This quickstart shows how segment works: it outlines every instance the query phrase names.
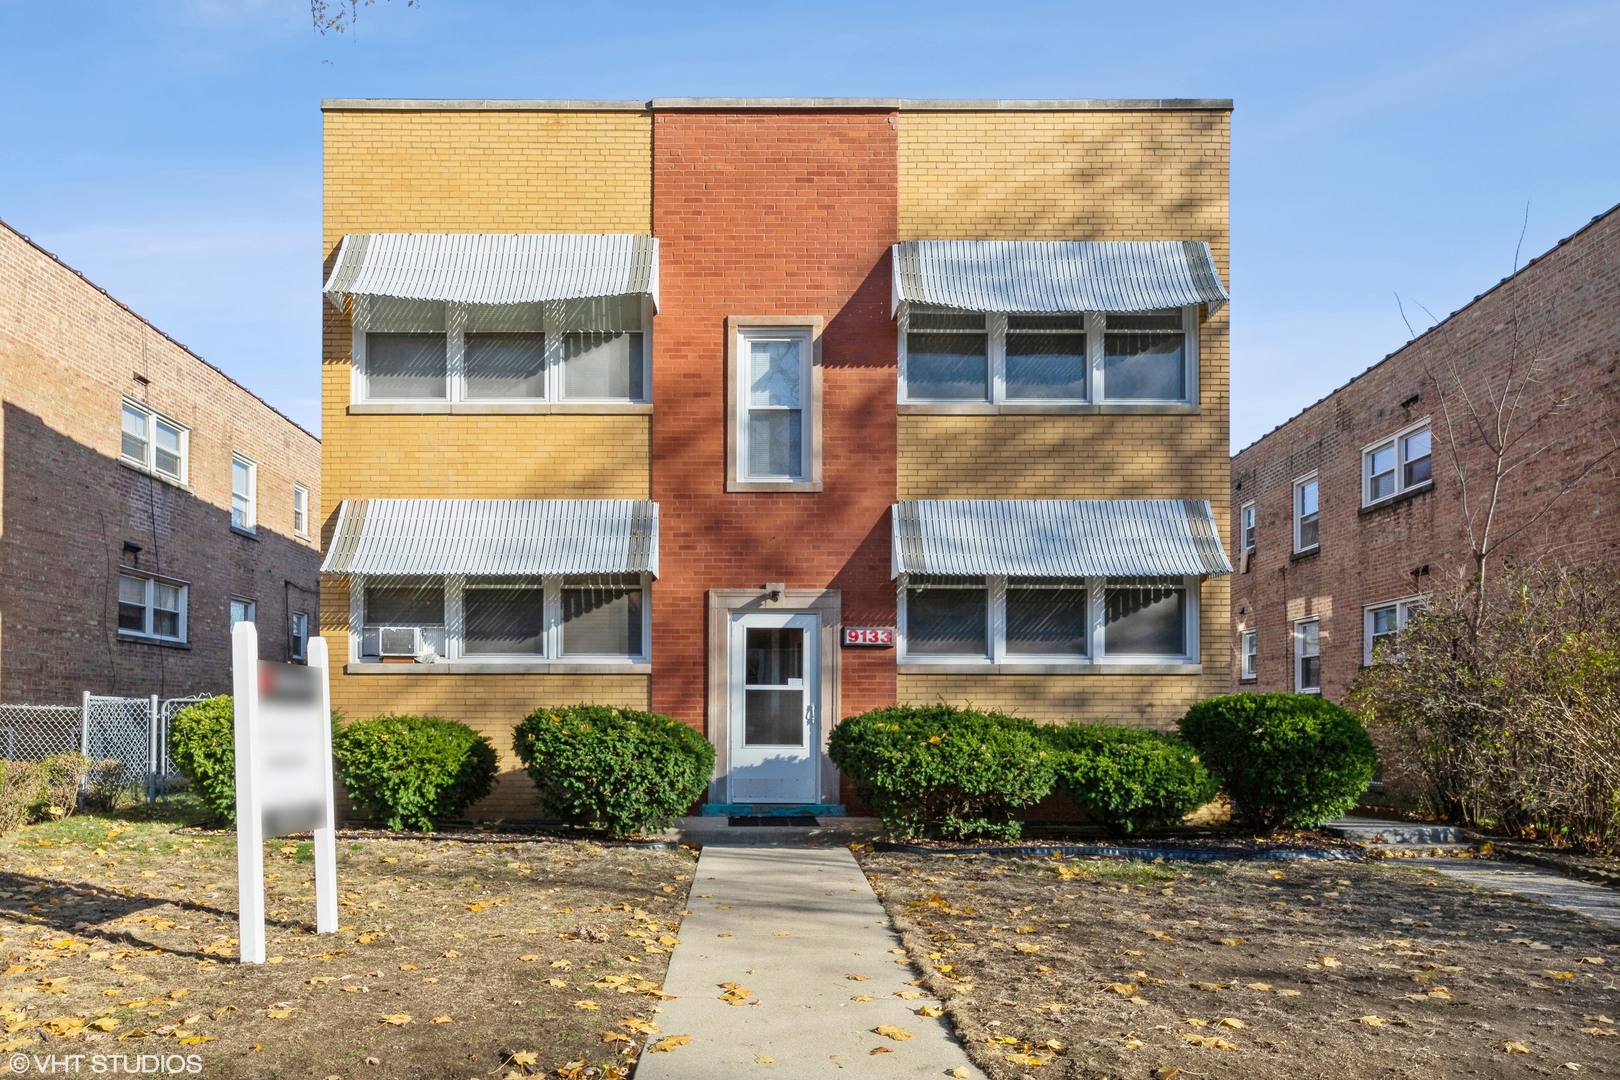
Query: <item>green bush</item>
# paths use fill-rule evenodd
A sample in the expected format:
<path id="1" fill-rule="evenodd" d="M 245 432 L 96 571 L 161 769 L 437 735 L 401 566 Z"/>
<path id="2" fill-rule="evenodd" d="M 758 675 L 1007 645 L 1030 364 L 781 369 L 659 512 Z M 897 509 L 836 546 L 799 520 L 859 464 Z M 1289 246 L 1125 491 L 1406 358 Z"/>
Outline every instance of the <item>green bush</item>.
<path id="1" fill-rule="evenodd" d="M 43 786 L 45 774 L 41 764 L 36 762 L 0 759 L 0 835 L 11 832 L 29 821 Z"/>
<path id="2" fill-rule="evenodd" d="M 535 785 L 542 810 L 569 823 L 605 830 L 615 836 L 642 834 L 662 828 L 701 797 L 711 777 L 715 759 L 714 748 L 704 736 L 683 723 L 662 714 L 606 706 L 580 705 L 538 708 L 515 728 L 513 747 Z"/>
<path id="3" fill-rule="evenodd" d="M 1215 796 L 1219 786 L 1192 746 L 1180 739 L 1153 731 L 1108 724 L 1047 725 L 1039 730 L 1051 748 L 1058 752 L 1056 786 L 1081 809 L 1113 834 L 1129 834 L 1173 825 Z"/>
<path id="4" fill-rule="evenodd" d="M 490 793 L 496 772 L 496 754 L 488 739 L 462 723 L 440 717 L 390 714 L 333 726 L 334 769 L 355 802 L 393 829 L 430 830 L 436 821 L 461 817 L 470 805 Z"/>
<path id="5" fill-rule="evenodd" d="M 958 840 L 977 837 L 1018 838 L 1023 824 L 1013 812 L 1038 802 L 1052 790 L 1057 755 L 1048 751 L 1033 723 L 998 714 L 934 705 L 886 707 L 845 719 L 831 732 L 829 749 L 832 758 L 892 834 L 903 837 L 934 836 Z"/>
<path id="6" fill-rule="evenodd" d="M 235 825 L 234 758 L 234 711 L 231 695 L 221 695 L 187 707 L 174 716 L 169 727 L 169 757 L 194 791 L 214 822 L 228 826 Z"/>
<path id="7" fill-rule="evenodd" d="M 1212 697 L 1194 704 L 1180 722 L 1181 735 L 1198 750 L 1207 766 L 1218 775 L 1240 821 L 1267 830 L 1279 827 L 1312 828 L 1353 809 L 1375 772 L 1377 753 L 1364 727 L 1350 712 L 1315 695 L 1283 693 L 1247 693 Z"/>

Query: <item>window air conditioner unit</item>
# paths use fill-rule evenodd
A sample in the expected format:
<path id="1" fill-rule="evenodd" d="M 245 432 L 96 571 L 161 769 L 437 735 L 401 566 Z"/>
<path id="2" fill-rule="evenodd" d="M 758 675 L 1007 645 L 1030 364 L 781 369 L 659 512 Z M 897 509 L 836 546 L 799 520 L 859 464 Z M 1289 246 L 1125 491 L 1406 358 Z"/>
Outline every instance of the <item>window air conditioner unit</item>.
<path id="1" fill-rule="evenodd" d="M 384 657 L 415 657 L 422 649 L 421 629 L 417 627 L 381 627 L 379 631 L 379 654 Z"/>

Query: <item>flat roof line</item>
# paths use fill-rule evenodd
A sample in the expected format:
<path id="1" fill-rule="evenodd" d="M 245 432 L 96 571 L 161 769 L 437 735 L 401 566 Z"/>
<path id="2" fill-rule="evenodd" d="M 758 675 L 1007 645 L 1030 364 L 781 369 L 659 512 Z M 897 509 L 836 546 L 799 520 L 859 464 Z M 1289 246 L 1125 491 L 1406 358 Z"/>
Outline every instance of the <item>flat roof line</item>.
<path id="1" fill-rule="evenodd" d="M 321 111 L 622 111 L 645 112 L 664 110 L 835 110 L 874 109 L 901 111 L 1122 111 L 1177 110 L 1231 111 L 1232 99 L 1043 99 L 1027 100 L 993 99 L 977 100 L 874 98 L 767 98 L 673 97 L 636 101 L 614 100 L 432 99 L 326 99 L 321 102 Z"/>

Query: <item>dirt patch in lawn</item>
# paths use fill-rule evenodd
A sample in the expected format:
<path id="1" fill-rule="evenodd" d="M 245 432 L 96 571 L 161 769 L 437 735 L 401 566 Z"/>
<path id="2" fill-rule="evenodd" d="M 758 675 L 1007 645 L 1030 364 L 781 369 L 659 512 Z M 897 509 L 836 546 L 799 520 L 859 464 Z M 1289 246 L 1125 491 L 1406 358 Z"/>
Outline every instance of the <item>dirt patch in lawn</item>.
<path id="1" fill-rule="evenodd" d="M 177 832 L 174 822 L 82 817 L 30 828 L 0 840 L 0 945 L 6 965 L 0 979 L 0 1048 L 9 1054 L 198 1055 L 203 1077 L 485 1077 L 538 1074 L 585 1078 L 623 1076 L 645 1035 L 656 1032 L 662 981 L 690 884 L 692 853 L 554 840 L 467 842 L 405 838 L 339 837 L 340 929 L 335 935 L 314 934 L 314 886 L 309 842 L 275 841 L 266 844 L 268 965 L 236 964 L 235 835 Z"/>
<path id="2" fill-rule="evenodd" d="M 1335 862 L 1176 864 L 970 856 L 952 858 L 864 853 L 861 861 L 927 981 L 978 1062 L 995 1078 L 1128 1078 L 1483 1077 L 1620 1073 L 1619 937 L 1612 928 L 1517 897 L 1477 889 L 1398 863 Z"/>

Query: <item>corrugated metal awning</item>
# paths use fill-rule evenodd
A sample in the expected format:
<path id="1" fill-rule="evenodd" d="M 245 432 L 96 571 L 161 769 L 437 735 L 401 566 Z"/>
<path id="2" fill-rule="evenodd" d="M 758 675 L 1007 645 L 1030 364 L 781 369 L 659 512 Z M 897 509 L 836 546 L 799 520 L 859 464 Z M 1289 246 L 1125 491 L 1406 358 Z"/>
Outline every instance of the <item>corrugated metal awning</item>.
<path id="1" fill-rule="evenodd" d="M 1232 567 L 1221 544 L 1209 502 L 1202 500 L 916 500 L 896 503 L 893 514 L 893 575 L 1003 575 L 1035 578 L 1198 576 L 1232 573 Z"/>
<path id="2" fill-rule="evenodd" d="M 342 501 L 334 536 L 321 569 L 323 573 L 392 576 L 436 576 L 456 574 L 492 576 L 658 574 L 658 503 L 640 500 L 360 499 Z"/>
<path id="3" fill-rule="evenodd" d="M 352 234 L 344 237 L 324 292 L 339 308 L 349 294 L 479 304 L 513 304 L 647 294 L 658 304 L 658 241 L 651 236 L 628 234 Z"/>
<path id="4" fill-rule="evenodd" d="M 1204 304 L 1216 309 L 1230 299 L 1216 271 L 1208 244 L 1201 241 L 1009 241 L 915 240 L 893 245 L 893 310 L 906 303 L 984 312 L 1017 313 L 1137 312 Z"/>

